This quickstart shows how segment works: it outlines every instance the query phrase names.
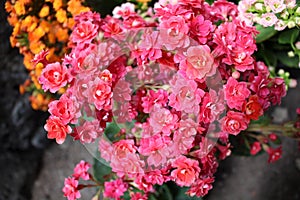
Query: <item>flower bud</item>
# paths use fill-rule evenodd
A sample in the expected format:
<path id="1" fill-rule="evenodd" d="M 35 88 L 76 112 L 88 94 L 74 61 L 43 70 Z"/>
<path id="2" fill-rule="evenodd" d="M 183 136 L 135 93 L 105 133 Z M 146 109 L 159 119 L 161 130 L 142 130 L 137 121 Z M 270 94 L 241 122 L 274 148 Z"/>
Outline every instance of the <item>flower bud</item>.
<path id="1" fill-rule="evenodd" d="M 287 10 L 286 10 L 282 12 L 280 16 L 282 19 L 287 20 L 289 16 L 289 14 Z"/>
<path id="2" fill-rule="evenodd" d="M 295 57 L 295 53 L 292 51 L 290 51 L 286 54 L 288 54 L 288 58 L 289 56 L 290 58 Z"/>
<path id="3" fill-rule="evenodd" d="M 289 21 L 287 24 L 288 28 L 290 28 L 290 29 L 295 27 L 296 25 L 297 24 L 293 21 Z"/>
<path id="4" fill-rule="evenodd" d="M 299 41 L 295 43 L 295 47 L 300 50 L 300 41 Z"/>
<path id="5" fill-rule="evenodd" d="M 255 9 L 259 11 L 262 11 L 263 9 L 263 4 L 261 3 L 256 3 L 255 5 Z"/>
<path id="6" fill-rule="evenodd" d="M 296 15 L 300 15 L 300 7 L 298 7 L 295 12 Z"/>

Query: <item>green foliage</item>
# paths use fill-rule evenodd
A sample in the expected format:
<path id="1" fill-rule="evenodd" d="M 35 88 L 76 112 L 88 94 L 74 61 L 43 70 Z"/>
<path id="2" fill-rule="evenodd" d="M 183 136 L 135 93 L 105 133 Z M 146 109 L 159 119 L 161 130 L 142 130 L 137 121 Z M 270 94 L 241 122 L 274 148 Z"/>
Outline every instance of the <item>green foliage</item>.
<path id="1" fill-rule="evenodd" d="M 112 122 L 111 123 L 107 123 L 107 127 L 105 129 L 104 133 L 109 140 L 113 142 L 114 141 L 118 138 L 117 137 L 116 135 L 120 132 L 120 127 L 116 124 L 118 123 Z"/>
<path id="2" fill-rule="evenodd" d="M 100 162 L 100 158 L 99 153 L 98 151 L 97 154 L 98 159 L 96 158 L 94 158 L 93 168 L 94 178 L 101 183 L 103 183 L 108 180 L 109 180 L 110 176 L 112 172 L 112 169 L 108 166 L 104 164 L 105 161 L 101 162 L 103 161 Z"/>
<path id="3" fill-rule="evenodd" d="M 286 30 L 280 33 L 278 39 L 278 43 L 281 44 L 293 44 L 297 39 L 299 35 L 300 31 L 298 28 L 296 28 L 294 29 Z"/>
<path id="4" fill-rule="evenodd" d="M 262 26 L 262 25 L 257 24 L 256 27 L 256 28 L 259 32 L 259 33 L 256 37 L 256 41 L 257 43 L 261 43 L 269 39 L 274 36 L 277 32 L 274 28 L 275 27 L 267 27 L 267 28 Z"/>

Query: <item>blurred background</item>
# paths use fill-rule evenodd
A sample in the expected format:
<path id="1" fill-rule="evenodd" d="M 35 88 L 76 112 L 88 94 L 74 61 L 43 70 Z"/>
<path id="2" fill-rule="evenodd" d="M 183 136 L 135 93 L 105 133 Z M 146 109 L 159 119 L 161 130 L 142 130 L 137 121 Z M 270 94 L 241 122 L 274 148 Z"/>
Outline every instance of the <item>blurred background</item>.
<path id="1" fill-rule="evenodd" d="M 0 121 L 0 170 L 1 174 L 0 189 L 0 200 L 60 200 L 65 199 L 61 191 L 63 184 L 64 178 L 72 174 L 74 165 L 83 159 L 92 162 L 93 158 L 81 143 L 68 140 L 63 144 L 59 145 L 47 139 L 43 126 L 48 114 L 40 111 L 33 111 L 28 100 L 28 95 L 19 95 L 19 85 L 25 81 L 28 75 L 23 65 L 23 59 L 18 50 L 10 47 L 9 39 L 12 29 L 7 23 L 4 5 L 5 1 L 1 0 L 0 9 Z M 264 154 L 254 157 L 232 156 L 221 162 L 213 189 L 205 199 L 212 200 L 253 200 L 300 200 L 300 153 L 297 142 L 290 139 L 283 138 L 283 158 L 273 164 L 267 164 L 268 155 Z M 300 104 L 300 86 L 294 89 L 289 89 L 288 96 L 283 99 L 282 104 L 271 111 L 275 121 L 279 123 L 295 118 L 295 110 Z M 112 8 L 122 1 L 89 0 L 91 5 L 101 12 L 102 16 L 111 12 Z M 82 199 L 91 199 L 93 191 L 84 190 Z M 300 71 L 295 70 L 292 75 L 300 80 Z"/>

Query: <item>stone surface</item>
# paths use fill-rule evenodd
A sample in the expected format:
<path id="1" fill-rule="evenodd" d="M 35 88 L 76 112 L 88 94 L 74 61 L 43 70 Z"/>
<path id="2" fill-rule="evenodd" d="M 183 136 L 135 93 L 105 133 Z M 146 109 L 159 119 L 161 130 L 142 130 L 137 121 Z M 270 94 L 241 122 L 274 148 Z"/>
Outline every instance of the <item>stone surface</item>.
<path id="1" fill-rule="evenodd" d="M 53 144 L 45 153 L 43 157 L 43 164 L 41 172 L 38 177 L 34 184 L 34 187 L 32 193 L 33 197 L 32 200 L 60 200 L 67 199 L 63 197 L 62 189 L 65 178 L 72 175 L 74 167 L 78 163 L 83 160 L 93 163 L 93 157 L 85 147 L 79 142 L 75 142 L 69 137 L 66 142 L 61 145 Z M 95 192 L 96 191 L 91 190 L 87 190 L 85 189 L 81 191 L 82 199 L 90 199 Z"/>

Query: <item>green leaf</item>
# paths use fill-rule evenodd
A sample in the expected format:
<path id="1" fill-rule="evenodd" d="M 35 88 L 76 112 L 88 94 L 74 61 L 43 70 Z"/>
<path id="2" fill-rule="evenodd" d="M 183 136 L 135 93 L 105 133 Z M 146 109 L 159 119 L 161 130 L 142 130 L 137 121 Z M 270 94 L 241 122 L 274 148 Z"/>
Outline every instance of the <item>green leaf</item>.
<path id="1" fill-rule="evenodd" d="M 256 37 L 256 42 L 259 43 L 263 42 L 274 36 L 277 32 L 274 28 L 275 27 L 264 27 L 261 25 L 257 24 L 256 27 L 256 28 L 259 32 L 259 33 Z"/>
<path id="2" fill-rule="evenodd" d="M 114 137 L 120 132 L 120 127 L 114 122 L 110 122 L 112 123 L 107 123 L 107 127 L 105 129 L 104 133 L 111 142 L 112 140 L 112 142 L 118 138 Z"/>
<path id="3" fill-rule="evenodd" d="M 298 28 L 294 28 L 296 29 L 292 29 L 284 31 L 280 33 L 278 39 L 278 43 L 283 44 L 293 44 L 297 39 L 299 35 L 300 31 Z"/>
<path id="4" fill-rule="evenodd" d="M 184 187 L 180 187 L 182 188 L 179 188 L 179 191 L 176 197 L 175 196 L 175 200 L 202 200 L 202 198 L 196 197 L 197 196 L 191 197 L 185 194 L 188 189 L 189 188 Z"/>
<path id="5" fill-rule="evenodd" d="M 171 193 L 167 185 L 165 184 L 164 184 L 160 186 L 159 185 L 157 190 L 158 196 L 157 194 L 157 199 L 162 200 L 173 200 L 172 194 Z"/>
<path id="6" fill-rule="evenodd" d="M 270 124 L 271 122 L 271 118 L 269 116 L 265 115 L 261 116 L 258 120 L 253 120 L 252 119 L 251 124 L 258 124 L 262 126 L 266 126 Z"/>
<path id="7" fill-rule="evenodd" d="M 96 158 L 94 158 L 93 169 L 94 174 L 94 178 L 101 183 L 103 183 L 108 180 L 108 176 L 110 175 L 112 171 L 111 167 L 108 166 L 103 163 L 105 161 L 101 162 Z M 98 154 L 97 157 L 99 157 L 99 153 L 96 154 Z"/>
<path id="8" fill-rule="evenodd" d="M 287 67 L 289 67 L 298 68 L 299 58 L 297 56 L 293 57 L 289 57 L 287 54 L 287 52 L 277 52 L 277 57 L 280 62 Z"/>

